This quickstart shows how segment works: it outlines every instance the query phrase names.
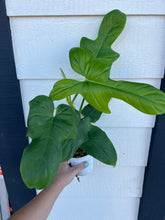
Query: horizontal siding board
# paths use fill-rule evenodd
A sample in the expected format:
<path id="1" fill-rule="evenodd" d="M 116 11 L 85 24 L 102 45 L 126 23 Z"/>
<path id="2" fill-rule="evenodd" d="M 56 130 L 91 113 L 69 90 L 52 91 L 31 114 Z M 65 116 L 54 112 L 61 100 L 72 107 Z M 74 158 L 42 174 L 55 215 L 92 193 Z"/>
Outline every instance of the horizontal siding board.
<path id="1" fill-rule="evenodd" d="M 100 129 L 104 130 L 112 142 L 116 150 L 117 154 L 117 166 L 122 167 L 134 167 L 132 166 L 140 167 L 144 166 L 143 167 L 147 165 L 149 146 L 150 146 L 151 133 L 152 129 L 150 128 L 102 128 Z M 98 160 L 95 160 L 95 167 L 104 167 L 104 164 L 99 162 Z"/>
<path id="2" fill-rule="evenodd" d="M 70 49 L 79 45 L 81 37 L 86 36 L 92 39 L 95 39 L 97 35 L 99 25 L 101 21 L 101 17 L 90 17 L 43 17 L 37 18 L 31 17 L 11 18 L 10 20 L 12 35 L 16 66 L 18 79 L 57 79 L 61 77 L 60 68 L 61 67 L 69 78 L 74 78 L 79 77 L 70 67 L 68 54 Z M 151 17 L 153 16 L 132 16 L 128 17 L 126 26 L 123 32 L 114 43 L 112 48 L 116 51 L 120 53 L 120 58 L 112 65 L 111 74 L 111 78 L 163 78 L 164 72 L 165 46 L 165 30 L 164 26 L 165 22 L 165 16 Z"/>
<path id="3" fill-rule="evenodd" d="M 114 99 L 112 98 L 109 104 L 109 106 L 111 111 L 111 115 L 103 114 L 100 120 L 95 124 L 98 125 L 106 127 L 154 127 L 155 120 L 155 116 L 145 114 L 139 111 L 133 107 L 122 101 L 118 99 Z"/>
<path id="4" fill-rule="evenodd" d="M 66 198 L 70 198 L 74 197 L 75 199 L 82 198 L 84 199 L 87 195 L 90 198 L 94 197 L 99 198 L 112 198 L 116 197 L 118 198 L 129 197 L 127 198 L 136 197 L 141 197 L 142 193 L 142 189 L 144 174 L 144 167 L 117 167 L 113 168 L 114 167 L 102 164 L 104 165 L 100 166 L 94 167 L 93 171 L 89 174 L 85 176 L 80 176 L 80 184 L 75 177 L 72 183 L 65 188 L 62 193 L 63 197 Z"/>
<path id="5" fill-rule="evenodd" d="M 109 219 L 116 220 L 137 220 L 139 202 L 139 198 L 106 198 L 108 199 L 100 198 L 95 198 L 97 197 L 92 198 L 87 195 L 86 194 L 86 198 L 76 198 L 76 199 L 72 197 L 67 199 L 60 197 L 57 201 L 49 217 L 48 216 L 48 220 L 67 220 L 65 219 L 72 220 L 78 220 L 76 219 L 82 220 L 86 219 L 87 220 L 111 220 Z"/>
<path id="6" fill-rule="evenodd" d="M 29 0 L 6 0 L 7 12 L 8 16 L 25 16 L 23 15 L 29 16 L 33 15 L 37 16 L 46 15 L 103 15 L 109 11 L 117 8 L 123 11 L 127 14 L 165 14 L 165 7 L 164 0 L 151 0 L 147 1 L 141 0 L 117 0 L 119 1 L 114 0 L 108 1 L 110 0 L 94 0 L 96 1 L 90 0 L 62 0 L 64 1 L 58 0 Z"/>
<path id="7" fill-rule="evenodd" d="M 65 192 L 65 197 L 83 197 L 87 195 L 91 197 L 93 196 L 101 198 L 102 197 L 108 197 L 106 198 L 113 197 L 141 197 L 142 193 L 142 186 L 144 174 L 144 167 L 118 167 L 114 168 L 110 166 L 104 165 L 94 168 L 94 169 L 91 174 L 90 174 L 86 176 L 80 177 L 81 184 L 78 184 L 76 178 L 71 185 L 68 186 Z M 84 195 L 84 191 L 85 193 L 86 195 Z"/>
<path id="8" fill-rule="evenodd" d="M 154 125 L 155 120 L 155 116 L 148 115 L 141 112 L 124 102 L 118 99 L 111 99 L 109 106 L 111 110 L 111 114 L 103 114 L 97 125 L 104 127 L 153 127 Z M 55 81 L 51 80 L 20 80 L 22 99 L 24 110 L 25 122 L 27 118 L 29 108 L 28 104 L 30 100 L 32 100 L 35 96 L 40 95 L 49 95 L 49 93 L 52 88 Z M 150 83 L 157 87 L 159 87 L 160 83 L 160 80 L 146 79 L 138 79 L 140 80 L 135 79 L 134 81 Z M 77 107 L 79 106 L 81 101 L 81 97 L 79 95 L 78 97 L 78 101 L 76 102 L 75 103 Z M 56 106 L 64 101 L 62 99 L 61 101 L 57 101 L 55 102 L 55 106 Z M 127 118 L 125 114 L 125 113 L 127 112 Z"/>
<path id="9" fill-rule="evenodd" d="M 114 145 L 117 152 L 118 157 L 117 164 L 119 166 L 147 166 L 149 148 L 150 146 L 150 142 L 152 129 L 150 128 L 130 128 L 126 127 L 128 128 L 102 128 L 110 139 Z M 100 166 L 100 162 L 96 161 L 95 166 Z"/>
<path id="10" fill-rule="evenodd" d="M 116 166 L 125 168 L 126 167 L 145 167 L 147 164 L 148 158 L 148 154 L 150 143 L 152 129 L 150 128 L 100 128 L 105 132 L 112 142 L 116 150 L 117 154 L 117 162 Z M 95 164 L 93 165 L 97 168 L 100 167 L 104 168 L 105 166 L 104 164 L 97 160 L 95 160 Z"/>

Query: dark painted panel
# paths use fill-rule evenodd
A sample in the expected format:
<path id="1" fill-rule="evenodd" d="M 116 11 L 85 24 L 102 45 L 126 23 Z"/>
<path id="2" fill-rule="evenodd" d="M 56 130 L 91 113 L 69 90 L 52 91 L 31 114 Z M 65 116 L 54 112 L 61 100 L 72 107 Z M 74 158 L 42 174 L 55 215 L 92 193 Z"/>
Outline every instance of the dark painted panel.
<path id="1" fill-rule="evenodd" d="M 164 115 L 158 116 L 157 117 L 155 128 L 153 130 L 150 149 L 149 157 L 148 161 L 148 165 L 145 172 L 145 176 L 143 189 L 143 193 L 142 198 L 140 204 L 139 215 L 138 220 L 165 220 L 165 113 Z M 165 79 L 163 79 L 162 82 L 161 88 L 165 93 Z"/>
<path id="2" fill-rule="evenodd" d="M 12 47 L 11 36 L 8 18 L 7 18 L 5 10 L 5 5 L 4 0 L 0 0 L 0 163 L 2 166 L 4 176 L 12 207 L 14 212 L 24 205 L 26 203 L 36 195 L 35 190 L 30 190 L 26 187 L 22 181 L 19 170 L 20 160 L 24 147 L 28 145 L 28 141 L 26 137 L 25 139 L 26 134 L 20 93 L 19 84 L 18 80 L 16 78 L 15 66 L 14 61 Z"/>

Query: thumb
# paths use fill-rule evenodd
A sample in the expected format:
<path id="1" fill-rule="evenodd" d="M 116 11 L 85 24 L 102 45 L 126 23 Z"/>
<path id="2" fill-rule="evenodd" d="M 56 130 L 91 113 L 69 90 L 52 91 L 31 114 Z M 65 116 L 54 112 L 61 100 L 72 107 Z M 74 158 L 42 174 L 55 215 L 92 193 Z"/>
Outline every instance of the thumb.
<path id="1" fill-rule="evenodd" d="M 88 167 L 89 165 L 90 164 L 86 161 L 84 162 L 83 162 L 74 167 L 73 166 L 74 173 L 75 171 L 75 175 L 82 170 Z"/>

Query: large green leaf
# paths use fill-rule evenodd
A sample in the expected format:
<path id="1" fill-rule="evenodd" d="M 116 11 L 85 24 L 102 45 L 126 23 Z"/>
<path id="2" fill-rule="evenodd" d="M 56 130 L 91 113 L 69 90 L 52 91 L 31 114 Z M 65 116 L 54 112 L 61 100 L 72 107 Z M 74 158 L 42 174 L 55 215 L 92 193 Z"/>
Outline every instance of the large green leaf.
<path id="1" fill-rule="evenodd" d="M 59 100 L 64 98 L 68 96 L 68 94 L 81 94 L 86 100 L 86 101 L 99 111 L 107 113 L 110 113 L 110 111 L 108 107 L 108 105 L 110 98 L 105 92 L 103 87 L 99 87 L 100 84 L 91 83 L 90 81 L 83 81 L 83 82 L 70 79 L 64 79 L 66 80 L 61 80 L 56 83 L 55 84 L 50 94 L 51 99 L 54 100 Z"/>
<path id="2" fill-rule="evenodd" d="M 88 140 L 88 131 L 90 130 L 91 126 L 90 121 L 86 118 L 84 118 L 79 121 L 78 130 L 78 134 L 76 139 L 66 139 L 62 144 L 62 162 L 67 161 L 72 157 L 73 157 L 78 148 L 86 141 Z"/>
<path id="3" fill-rule="evenodd" d="M 112 165 L 115 166 L 116 164 L 117 159 L 117 155 L 114 147 L 112 143 L 107 136 L 106 133 L 99 128 L 95 126 L 92 126 L 92 127 L 88 133 L 88 140 L 81 145 L 80 148 L 84 150 L 86 153 L 91 155 L 102 162 L 106 164 Z"/>
<path id="4" fill-rule="evenodd" d="M 99 111 L 107 113 L 111 113 L 108 107 L 108 103 L 111 97 L 117 98 L 122 100 L 133 106 L 139 110 L 145 113 L 154 115 L 161 114 L 165 113 L 165 94 L 161 91 L 150 85 L 142 83 L 129 82 L 125 81 L 116 81 L 109 79 L 106 82 L 102 83 L 96 81 L 88 80 L 82 81 L 78 81 L 69 79 L 66 79 L 56 82 L 50 94 L 50 96 L 53 100 L 57 100 L 62 99 L 70 95 L 80 93 L 84 98 L 90 104 Z"/>
<path id="5" fill-rule="evenodd" d="M 125 25 L 126 21 L 126 15 L 120 11 L 118 10 L 114 10 L 109 13 L 105 15 L 102 22 L 99 30 L 97 39 L 96 40 L 92 40 L 84 37 L 82 38 L 80 44 L 80 48 L 72 48 L 69 53 L 70 62 L 73 69 L 78 73 L 84 76 L 88 79 L 93 79 L 93 74 L 95 79 L 100 80 L 107 79 L 109 78 L 110 68 L 112 64 L 119 56 L 119 54 L 115 52 L 111 49 L 111 45 L 120 34 L 122 31 Z"/>
<path id="6" fill-rule="evenodd" d="M 97 110 L 92 106 L 89 104 L 87 105 L 83 108 L 82 113 L 83 114 L 85 118 L 89 118 L 91 122 L 95 123 L 101 116 L 102 112 L 101 112 Z"/>
<path id="7" fill-rule="evenodd" d="M 86 78 L 85 81 L 79 81 L 68 79 L 61 80 L 56 83 L 51 91 L 50 96 L 53 100 L 59 100 L 73 94 L 81 94 L 86 101 L 92 106 L 99 111 L 106 113 L 110 113 L 108 106 L 109 101 L 113 97 L 124 101 L 133 106 L 144 113 L 151 114 L 155 115 L 165 113 L 165 94 L 159 90 L 150 85 L 142 83 L 137 83 L 122 81 L 114 81 L 109 78 L 110 68 L 113 61 L 118 57 L 117 53 L 111 50 L 110 46 L 122 31 L 125 25 L 126 17 L 124 14 L 117 10 L 114 10 L 105 16 L 99 30 L 99 33 L 97 39 L 93 41 L 86 38 L 82 38 L 80 48 L 75 48 L 71 49 L 69 54 L 71 66 L 76 72 L 82 75 Z"/>
<path id="8" fill-rule="evenodd" d="M 115 52 L 110 48 L 112 44 L 120 34 L 122 31 L 125 25 L 126 21 L 126 15 L 120 11 L 118 10 L 113 10 L 104 16 L 103 20 L 100 27 L 97 39 L 96 40 L 92 40 L 84 37 L 81 39 L 80 47 L 86 49 L 84 50 L 88 51 L 91 56 L 97 58 L 104 58 L 104 62 L 105 62 L 111 66 L 112 62 L 116 60 L 119 56 L 119 54 Z"/>
<path id="9" fill-rule="evenodd" d="M 31 101 L 30 106 L 28 130 L 29 130 L 29 136 L 32 137 L 32 141 L 30 145 L 25 148 L 22 158 L 21 163 L 21 174 L 24 181 L 26 185 L 30 188 L 36 188 L 40 189 L 45 187 L 51 183 L 55 176 L 58 170 L 61 161 L 62 155 L 62 142 L 67 139 L 72 139 L 77 137 L 77 129 L 78 123 L 75 110 L 68 106 L 63 104 L 58 106 L 56 112 L 56 117 L 53 116 L 53 110 L 52 106 L 53 102 L 49 97 L 43 96 L 39 96 Z"/>
<path id="10" fill-rule="evenodd" d="M 108 80 L 110 71 L 110 66 L 103 62 L 99 59 L 93 58 L 88 52 L 81 48 L 72 48 L 69 53 L 70 63 L 73 70 L 82 75 L 86 78 L 90 80 L 96 80 L 100 82 L 102 82 L 106 80 Z"/>
<path id="11" fill-rule="evenodd" d="M 61 142 L 58 141 L 60 140 L 55 140 L 52 135 L 52 137 L 50 138 L 37 138 L 32 141 L 31 144 L 26 147 L 24 151 L 22 156 L 20 169 L 22 178 L 27 187 L 40 189 L 44 188 L 50 184 L 53 180 L 58 171 L 61 160 Z"/>
<path id="12" fill-rule="evenodd" d="M 29 102 L 30 108 L 30 109 L 27 122 L 28 129 L 27 132 L 27 136 L 33 138 L 40 136 L 44 129 L 44 125 L 46 124 L 49 119 L 53 117 L 54 107 L 54 105 L 51 99 L 46 96 L 42 95 L 38 96 L 34 99 Z"/>

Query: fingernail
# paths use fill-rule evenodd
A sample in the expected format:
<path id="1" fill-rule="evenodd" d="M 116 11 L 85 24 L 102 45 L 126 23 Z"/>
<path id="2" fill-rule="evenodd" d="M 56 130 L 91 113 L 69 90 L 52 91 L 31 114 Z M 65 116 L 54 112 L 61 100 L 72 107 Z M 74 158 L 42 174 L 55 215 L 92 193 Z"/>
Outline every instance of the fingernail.
<path id="1" fill-rule="evenodd" d="M 84 165 L 86 166 L 84 167 L 88 167 L 89 165 L 89 163 L 87 161 Z"/>

